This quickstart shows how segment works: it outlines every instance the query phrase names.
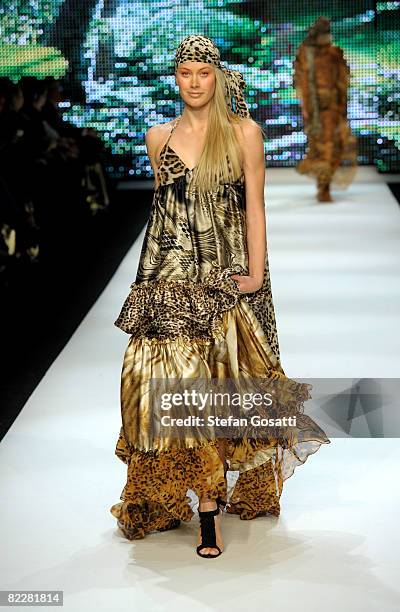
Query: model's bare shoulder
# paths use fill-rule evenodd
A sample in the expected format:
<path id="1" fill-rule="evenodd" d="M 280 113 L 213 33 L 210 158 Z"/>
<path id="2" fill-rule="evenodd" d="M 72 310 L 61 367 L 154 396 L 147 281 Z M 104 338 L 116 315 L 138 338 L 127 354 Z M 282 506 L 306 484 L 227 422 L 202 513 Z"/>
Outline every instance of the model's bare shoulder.
<path id="1" fill-rule="evenodd" d="M 145 135 L 145 141 L 148 154 L 150 160 L 158 164 L 159 160 L 159 154 L 161 151 L 163 145 L 167 138 L 172 126 L 173 120 L 164 123 L 151 126 L 147 131 Z"/>
<path id="2" fill-rule="evenodd" d="M 148 128 L 145 134 L 145 141 L 147 152 L 153 171 L 155 179 L 155 187 L 158 188 L 158 183 L 157 174 L 160 162 L 160 154 L 163 146 L 166 141 L 171 129 L 172 120 L 161 124 L 154 125 Z"/>
<path id="3" fill-rule="evenodd" d="M 250 146 L 252 142 L 260 137 L 261 133 L 261 128 L 259 124 L 250 117 L 242 117 L 240 122 L 233 124 L 237 136 L 240 143 L 243 147 Z"/>
<path id="4" fill-rule="evenodd" d="M 155 157 L 161 133 L 161 125 L 153 125 L 147 129 L 145 136 L 145 141 L 149 157 L 155 159 Z"/>
<path id="5" fill-rule="evenodd" d="M 169 121 L 149 127 L 146 133 L 145 138 L 151 143 L 160 139 L 162 139 L 163 135 L 167 135 L 170 131 L 172 127 L 174 120 Z"/>
<path id="6" fill-rule="evenodd" d="M 264 168 L 264 154 L 263 133 L 260 125 L 250 117 L 241 118 L 241 121 L 234 125 L 242 155 L 242 162 L 244 170 L 258 168 L 256 167 Z"/>
<path id="7" fill-rule="evenodd" d="M 260 127 L 257 122 L 250 117 L 243 117 L 239 125 L 240 127 L 241 125 L 243 133 L 250 136 L 255 134 L 256 132 L 260 130 Z"/>

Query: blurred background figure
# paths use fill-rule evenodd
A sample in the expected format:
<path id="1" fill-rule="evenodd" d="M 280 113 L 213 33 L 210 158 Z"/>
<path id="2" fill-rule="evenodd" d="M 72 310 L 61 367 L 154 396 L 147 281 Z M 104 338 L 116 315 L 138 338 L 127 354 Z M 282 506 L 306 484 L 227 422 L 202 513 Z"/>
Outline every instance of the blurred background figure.
<path id="1" fill-rule="evenodd" d="M 29 274 L 34 270 L 33 264 L 43 270 L 47 266 L 56 265 L 57 256 L 69 258 L 78 247 L 77 235 L 80 231 L 89 246 L 95 226 L 93 219 L 107 213 L 110 201 L 109 194 L 109 182 L 104 169 L 109 160 L 99 134 L 92 127 L 76 127 L 63 119 L 60 103 L 63 99 L 63 86 L 61 81 L 50 77 L 41 80 L 33 76 L 24 76 L 17 83 L 6 77 L 0 77 L 0 292 L 3 288 L 11 296 L 11 290 L 24 285 Z"/>
<path id="2" fill-rule="evenodd" d="M 42 110 L 42 117 L 48 131 L 52 131 L 58 140 L 59 147 L 64 149 L 67 155 L 80 159 L 78 165 L 81 176 L 81 186 L 83 190 L 86 205 L 90 208 L 92 214 L 96 214 L 100 210 L 106 209 L 110 203 L 104 170 L 104 145 L 100 136 L 95 129 L 89 127 L 79 128 L 67 121 L 63 117 L 59 105 L 63 100 L 63 86 L 61 81 L 52 77 L 45 78 L 47 89 L 47 99 Z"/>
<path id="3" fill-rule="evenodd" d="M 39 230 L 30 186 L 29 161 L 26 144 L 25 135 L 27 119 L 21 112 L 24 102 L 24 96 L 21 86 L 12 82 L 6 78 L 2 78 L 0 85 L 0 211 L 1 237 L 0 241 L 1 279 L 8 268 L 11 273 L 15 273 L 15 264 L 17 259 L 22 265 L 37 262 L 39 255 Z"/>
<path id="4" fill-rule="evenodd" d="M 300 100 L 305 132 L 307 136 L 307 147 L 306 154 L 296 167 L 296 171 L 316 179 L 317 187 L 317 199 L 322 202 L 332 202 L 330 191 L 331 183 L 345 190 L 353 180 L 357 167 L 357 139 L 351 132 L 347 118 L 347 100 L 350 77 L 350 70 L 340 47 L 333 45 L 330 28 L 330 19 L 321 16 L 309 29 L 307 36 L 298 48 L 293 66 L 293 84 Z"/>

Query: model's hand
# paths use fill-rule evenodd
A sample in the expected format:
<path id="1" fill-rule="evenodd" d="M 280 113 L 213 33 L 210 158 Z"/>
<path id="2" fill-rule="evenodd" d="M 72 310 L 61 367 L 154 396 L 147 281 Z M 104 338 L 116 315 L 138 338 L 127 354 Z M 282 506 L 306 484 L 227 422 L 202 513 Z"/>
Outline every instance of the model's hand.
<path id="1" fill-rule="evenodd" d="M 261 288 L 263 283 L 263 279 L 259 279 L 252 276 L 248 276 L 235 274 L 230 277 L 237 282 L 239 291 L 243 293 L 250 293 L 256 291 Z"/>

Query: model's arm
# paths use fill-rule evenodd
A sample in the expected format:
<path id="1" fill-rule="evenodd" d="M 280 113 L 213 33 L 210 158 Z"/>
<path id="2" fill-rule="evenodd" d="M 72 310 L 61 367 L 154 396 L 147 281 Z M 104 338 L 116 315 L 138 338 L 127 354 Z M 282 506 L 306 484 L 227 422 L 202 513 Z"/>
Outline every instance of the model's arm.
<path id="1" fill-rule="evenodd" d="M 157 174 L 156 153 L 160 137 L 159 126 L 151 126 L 147 131 L 145 135 L 145 141 L 147 152 L 154 174 L 155 184 L 154 188 L 157 189 L 158 185 L 157 178 Z"/>
<path id="2" fill-rule="evenodd" d="M 242 134 L 241 143 L 243 154 L 243 167 L 245 178 L 246 218 L 247 234 L 247 243 L 249 263 L 249 276 L 233 275 L 234 279 L 239 281 L 239 290 L 245 292 L 255 291 L 261 287 L 263 283 L 266 253 L 266 225 L 264 195 L 265 171 L 264 150 L 262 134 L 259 125 L 250 118 L 242 123 Z"/>

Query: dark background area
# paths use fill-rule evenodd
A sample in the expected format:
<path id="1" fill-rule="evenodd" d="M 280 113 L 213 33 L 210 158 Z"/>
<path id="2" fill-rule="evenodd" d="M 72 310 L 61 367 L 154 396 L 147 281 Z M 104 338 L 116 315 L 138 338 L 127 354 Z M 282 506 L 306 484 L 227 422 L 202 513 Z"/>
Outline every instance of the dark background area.
<path id="1" fill-rule="evenodd" d="M 8 287 L 3 288 L 1 297 L 2 313 L 0 324 L 2 355 L 0 399 L 0 436 L 3 437 L 46 372 L 108 283 L 127 252 L 139 235 L 148 219 L 152 197 L 152 190 L 117 190 L 115 183 L 110 190 L 112 205 L 95 218 L 88 217 L 78 225 L 58 235 L 58 242 L 46 259 L 36 266 L 32 264 L 18 268 L 18 262 Z"/>

